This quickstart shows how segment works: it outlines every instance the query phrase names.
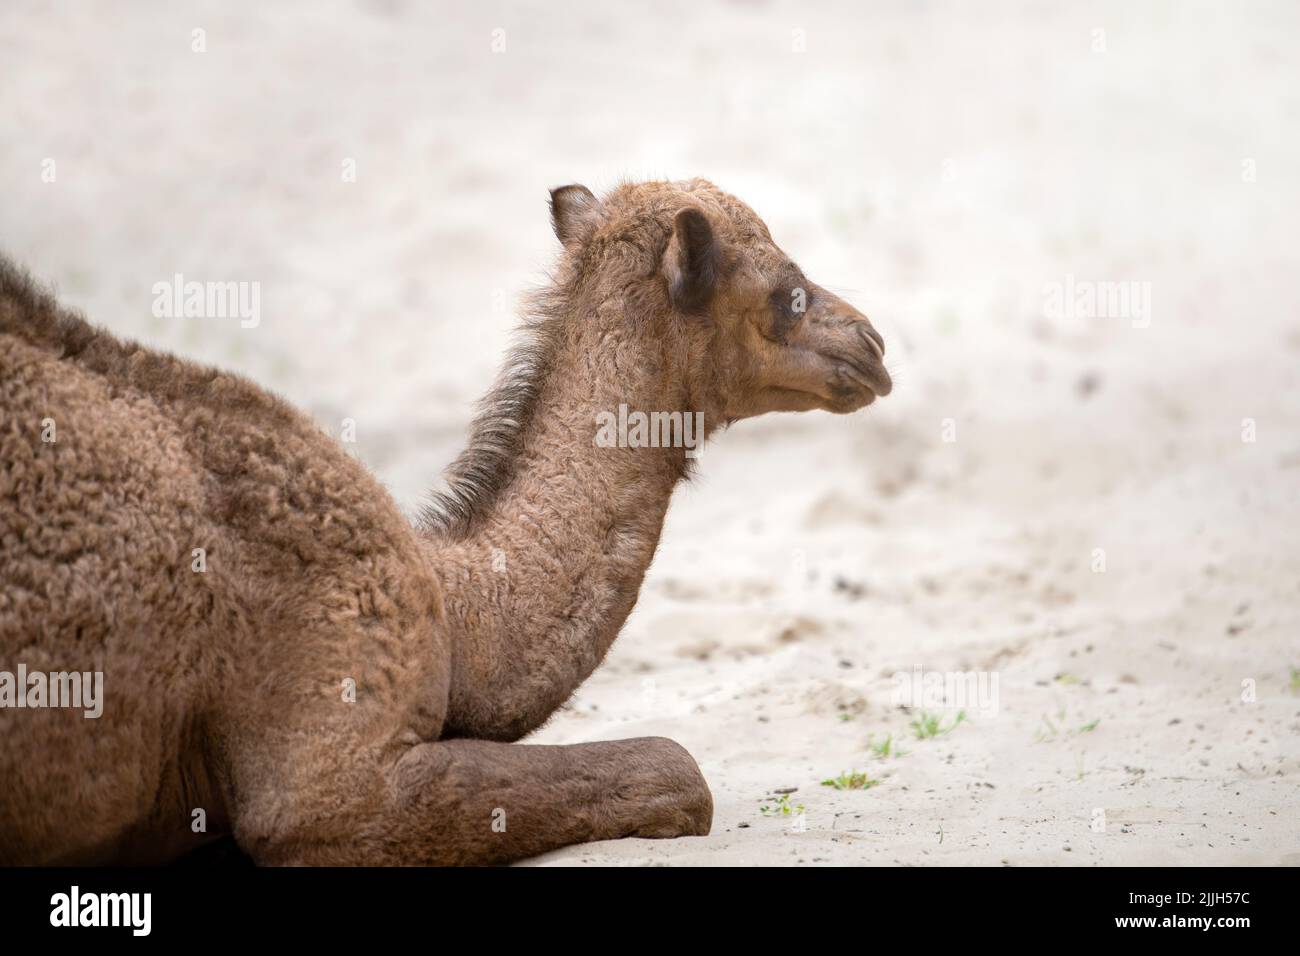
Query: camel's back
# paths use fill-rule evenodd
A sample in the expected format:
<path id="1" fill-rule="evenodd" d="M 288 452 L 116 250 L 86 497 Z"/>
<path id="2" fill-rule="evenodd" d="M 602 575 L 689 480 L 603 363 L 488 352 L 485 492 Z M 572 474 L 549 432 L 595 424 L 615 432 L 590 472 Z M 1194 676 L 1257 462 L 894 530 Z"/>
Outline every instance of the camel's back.
<path id="1" fill-rule="evenodd" d="M 295 430 L 310 434 L 295 411 L 251 382 L 119 339 L 66 309 L 0 258 L 0 538 L 6 543 L 0 554 L 0 648 L 29 643 L 39 634 L 42 649 L 61 645 L 77 655 L 141 630 L 150 632 L 152 655 L 185 643 L 224 600 L 223 612 L 238 615 L 242 596 L 229 553 L 228 528 L 212 504 L 223 497 L 213 480 L 223 467 L 239 471 L 251 432 L 271 444 Z"/>
<path id="2" fill-rule="evenodd" d="M 23 561 L 62 567 L 68 578 L 111 583 L 112 572 L 76 562 L 129 561 L 135 605 L 149 605 L 154 596 L 149 584 L 192 597 L 211 612 L 211 581 L 221 580 L 225 595 L 252 605 L 283 604 L 282 596 L 265 594 L 273 578 L 290 581 L 306 570 L 329 573 L 411 548 L 414 534 L 393 501 L 371 474 L 307 416 L 251 380 L 117 338 L 63 307 L 0 256 L 0 535 L 10 536 L 2 561 L 18 592 L 0 606 L 0 636 L 12 625 L 15 604 L 40 601 L 46 635 L 70 612 L 53 607 L 50 591 L 27 579 Z"/>
<path id="3" fill-rule="evenodd" d="M 169 742 L 193 735 L 191 703 L 201 694 L 203 675 L 218 666 L 210 639 L 209 611 L 221 603 L 214 580 L 191 571 L 191 550 L 209 538 L 201 513 L 202 477 L 164 411 L 147 393 L 125 386 L 119 373 L 128 359 L 123 346 L 56 306 L 7 269 L 0 276 L 0 670 L 15 675 L 16 691 L 30 707 L 0 707 L 0 775 L 6 782 L 0 806 L 0 860 L 35 862 L 89 860 L 112 853 L 125 828 L 164 808 L 153 805 L 164 781 L 190 769 L 165 755 Z M 86 717 L 87 707 L 50 706 L 67 702 L 32 697 L 23 675 L 81 674 L 83 705 L 97 688 L 99 716 Z"/>
<path id="4" fill-rule="evenodd" d="M 379 615 L 364 599 L 376 586 L 386 593 L 377 606 L 397 622 L 371 631 L 395 632 L 436 605 L 411 529 L 377 481 L 304 415 L 247 380 L 117 339 L 70 313 L 0 258 L 0 672 L 102 674 L 104 715 L 88 720 L 81 709 L 0 707 L 0 860 L 42 861 L 117 856 L 134 828 L 148 829 L 189 811 L 171 801 L 192 801 L 207 747 L 221 747 L 211 714 L 257 710 L 262 697 L 239 698 L 267 685 L 267 674 L 294 675 L 319 666 L 322 681 L 366 672 L 358 660 L 375 649 L 323 637 L 332 621 Z"/>

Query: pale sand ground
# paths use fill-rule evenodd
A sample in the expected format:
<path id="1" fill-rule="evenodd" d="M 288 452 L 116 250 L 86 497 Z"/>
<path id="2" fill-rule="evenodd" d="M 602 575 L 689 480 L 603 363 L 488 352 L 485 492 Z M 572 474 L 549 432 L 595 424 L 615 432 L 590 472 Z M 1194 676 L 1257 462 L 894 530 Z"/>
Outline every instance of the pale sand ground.
<path id="1" fill-rule="evenodd" d="M 867 310 L 889 342 L 896 394 L 862 415 L 787 417 L 738 425 L 707 450 L 700 480 L 679 492 L 641 603 L 608 661 L 536 740 L 562 742 L 650 734 L 672 735 L 697 755 L 717 798 L 715 834 L 700 840 L 608 843 L 560 851 L 544 863 L 1236 864 L 1300 862 L 1300 694 L 1287 686 L 1300 659 L 1300 273 L 1294 224 L 1300 163 L 1300 13 L 1285 3 L 1229 12 L 1186 4 L 981 6 L 656 3 L 639 14 L 496 2 L 442 15 L 399 1 L 272 11 L 163 3 L 151 9 L 7 3 L 0 14 L 0 242 L 96 319 L 130 336 L 247 372 L 313 411 L 328 428 L 355 418 L 361 453 L 410 509 L 457 448 L 470 408 L 500 361 L 516 300 L 552 256 L 544 190 L 574 179 L 603 188 L 623 177 L 706 175 L 751 202 L 809 274 Z M 890 675 L 916 668 L 997 672 L 1000 707 L 935 740 L 913 741 Z M 173 275 L 262 282 L 262 324 L 153 318 L 150 286 Z M 1044 287 L 1073 277 L 1151 283 L 1152 320 L 1047 318 Z M 804 818 L 763 816 L 764 795 L 791 786 Z M 845 770 L 869 770 L 879 785 L 837 793 L 818 782 Z M 875 760 L 866 745 L 893 733 L 909 753 Z M 339 182 L 344 157 L 357 159 L 358 182 Z M 206 29 L 207 53 L 190 51 L 192 28 Z M 493 28 L 505 28 L 506 51 L 490 53 Z M 807 53 L 792 53 L 792 30 L 806 30 Z M 40 181 L 43 159 L 56 160 L 57 182 Z"/>

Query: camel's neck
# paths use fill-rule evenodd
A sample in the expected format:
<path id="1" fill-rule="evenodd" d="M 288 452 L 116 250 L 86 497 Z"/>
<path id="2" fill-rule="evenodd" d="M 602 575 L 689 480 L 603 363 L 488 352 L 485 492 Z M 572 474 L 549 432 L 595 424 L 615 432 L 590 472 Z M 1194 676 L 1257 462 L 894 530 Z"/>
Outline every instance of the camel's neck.
<path id="1" fill-rule="evenodd" d="M 621 404 L 631 412 L 682 412 L 682 437 L 703 441 L 670 357 L 657 351 L 643 329 L 618 321 L 619 332 L 610 334 L 609 324 L 578 319 L 560 327 L 526 427 L 521 431 L 512 477 L 492 499 L 463 541 L 431 541 L 441 574 L 453 646 L 453 676 L 446 734 L 514 740 L 539 726 L 599 664 L 631 611 L 657 545 L 672 489 L 685 472 L 686 452 L 682 447 L 604 447 L 611 430 L 618 437 L 618 421 L 596 442 L 602 414 L 618 418 Z"/>

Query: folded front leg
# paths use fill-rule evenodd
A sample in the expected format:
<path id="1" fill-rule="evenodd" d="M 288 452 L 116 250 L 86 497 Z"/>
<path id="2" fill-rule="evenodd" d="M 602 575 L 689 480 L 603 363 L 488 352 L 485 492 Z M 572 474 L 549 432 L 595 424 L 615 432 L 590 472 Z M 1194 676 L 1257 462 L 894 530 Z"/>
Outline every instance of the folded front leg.
<path id="1" fill-rule="evenodd" d="M 351 803 L 356 819 L 342 833 L 334 820 L 327 838 L 313 839 L 311 827 L 285 834 L 265 833 L 241 843 L 259 864 L 383 865 L 465 865 L 506 863 L 577 843 L 633 836 L 657 838 L 708 834 L 712 817 L 712 796 L 693 758 L 676 743 L 661 737 L 556 746 L 510 744 L 464 739 L 414 745 L 384 772 L 384 786 L 362 806 L 340 793 L 340 804 Z"/>

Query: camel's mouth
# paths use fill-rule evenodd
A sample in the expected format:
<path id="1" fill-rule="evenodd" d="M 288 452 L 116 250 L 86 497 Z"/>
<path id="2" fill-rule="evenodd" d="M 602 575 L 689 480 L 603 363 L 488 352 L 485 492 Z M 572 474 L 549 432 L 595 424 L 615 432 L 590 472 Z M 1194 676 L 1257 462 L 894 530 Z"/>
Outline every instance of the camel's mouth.
<path id="1" fill-rule="evenodd" d="M 830 411 L 839 414 L 848 414 L 865 408 L 873 404 L 878 396 L 868 388 L 846 397 L 835 396 L 828 407 Z"/>
<path id="2" fill-rule="evenodd" d="M 886 396 L 892 391 L 892 381 L 880 358 L 879 352 L 874 350 L 870 356 L 841 352 L 823 353 L 823 358 L 830 363 L 832 373 L 827 384 L 833 411 L 840 413 L 852 412 L 871 405 L 878 398 Z"/>

